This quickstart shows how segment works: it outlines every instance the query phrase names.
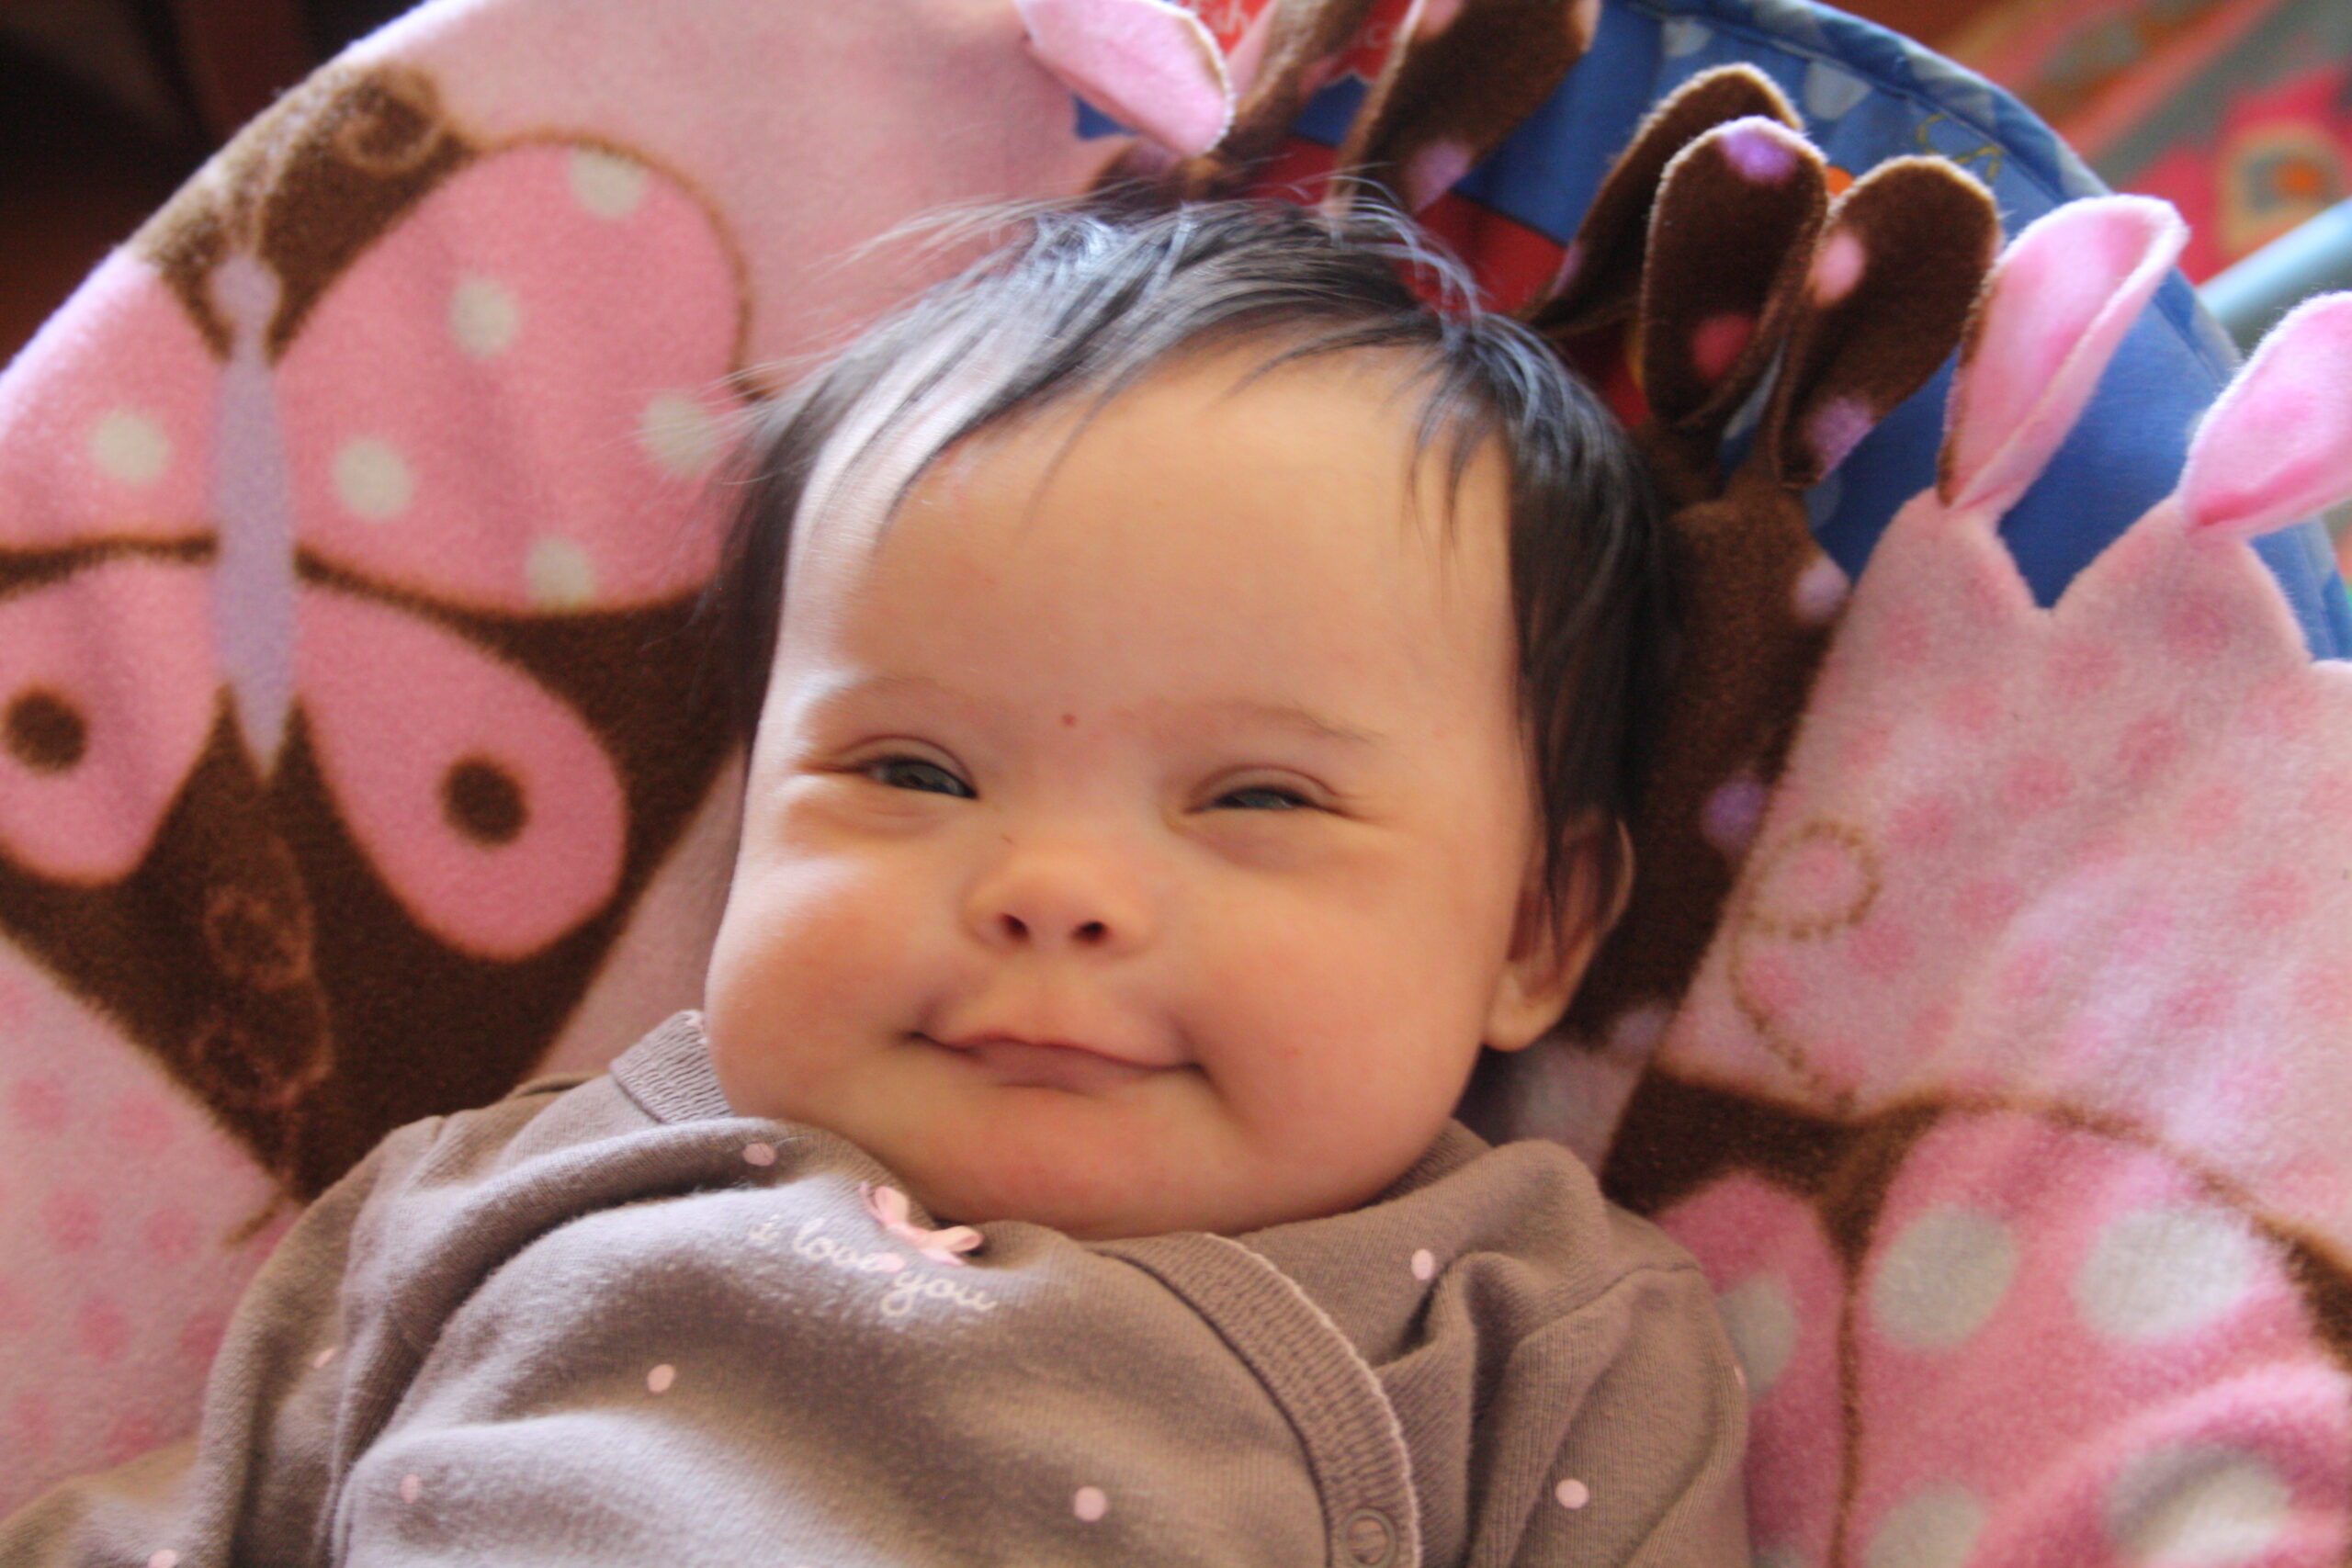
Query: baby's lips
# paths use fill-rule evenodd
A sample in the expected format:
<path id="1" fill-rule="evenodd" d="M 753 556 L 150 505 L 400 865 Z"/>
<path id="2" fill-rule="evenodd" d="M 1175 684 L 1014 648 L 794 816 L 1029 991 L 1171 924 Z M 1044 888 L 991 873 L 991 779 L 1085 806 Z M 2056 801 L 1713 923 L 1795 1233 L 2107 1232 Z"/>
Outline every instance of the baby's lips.
<path id="1" fill-rule="evenodd" d="M 1166 1069 L 1156 1065 L 1135 1061 L 1090 1045 L 1057 1041 L 1035 1041 L 1011 1036 L 976 1036 L 938 1043 L 963 1055 L 1001 1086 L 1057 1089 L 1080 1093 L 1098 1093 L 1116 1089 Z"/>
<path id="2" fill-rule="evenodd" d="M 1106 1023 L 1104 1027 L 1091 1027 L 1086 1020 L 1064 1014 L 1049 1018 L 1032 1016 L 1013 1019 L 989 1019 L 927 1031 L 923 1037 L 949 1050 L 974 1053 L 1012 1046 L 1033 1051 L 1074 1053 L 1100 1059 L 1114 1066 L 1148 1071 L 1164 1070 L 1187 1066 L 1190 1058 L 1174 1041 L 1143 1037 L 1133 1028 Z"/>

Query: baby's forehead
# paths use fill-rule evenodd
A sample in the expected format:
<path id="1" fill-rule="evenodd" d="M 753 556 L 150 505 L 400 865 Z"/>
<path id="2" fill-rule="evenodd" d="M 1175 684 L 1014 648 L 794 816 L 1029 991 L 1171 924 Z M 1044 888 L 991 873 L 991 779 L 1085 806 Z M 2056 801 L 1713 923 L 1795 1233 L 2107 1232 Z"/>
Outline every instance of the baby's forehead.
<path id="1" fill-rule="evenodd" d="M 976 470 L 1011 466 L 1034 488 L 1049 483 L 1073 451 L 1108 425 L 1123 440 L 1146 428 L 1162 439 L 1193 440 L 1204 468 L 1223 461 L 1236 420 L 1292 445 L 1301 463 L 1352 471 L 1376 465 L 1404 478 L 1410 520 L 1433 524 L 1441 539 L 1457 524 L 1464 492 L 1500 476 L 1507 511 L 1512 459 L 1505 421 L 1447 378 L 1425 346 L 1384 344 L 1332 349 L 1296 332 L 1264 330 L 1177 348 L 1114 382 L 1076 382 L 1012 403 L 982 367 L 970 367 L 910 399 L 871 399 L 846 419 L 816 459 L 800 521 L 802 529 L 847 526 L 879 546 L 910 506 L 933 503 L 963 488 Z"/>
<path id="2" fill-rule="evenodd" d="M 1073 402 L 978 432 L 953 445 L 910 482 L 847 474 L 808 531 L 787 590 L 786 630 L 854 619 L 864 639 L 927 638 L 942 608 L 1009 601 L 1041 625 L 1086 629 L 1085 657 L 1107 656 L 1143 638 L 1227 636 L 1293 656 L 1343 637 L 1388 656 L 1395 645 L 1507 641 L 1509 617 L 1507 487 L 1499 457 L 1459 451 L 1443 432 L 1428 440 L 1409 379 L 1387 365 L 1354 366 L 1339 357 L 1270 362 L 1262 350 L 1183 365 L 1091 405 Z M 1031 654 L 1010 622 L 1007 648 L 976 641 L 969 657 L 991 662 Z M 1120 604 L 1123 623 L 1090 602 Z M 898 496 L 886 513 L 876 491 Z"/>

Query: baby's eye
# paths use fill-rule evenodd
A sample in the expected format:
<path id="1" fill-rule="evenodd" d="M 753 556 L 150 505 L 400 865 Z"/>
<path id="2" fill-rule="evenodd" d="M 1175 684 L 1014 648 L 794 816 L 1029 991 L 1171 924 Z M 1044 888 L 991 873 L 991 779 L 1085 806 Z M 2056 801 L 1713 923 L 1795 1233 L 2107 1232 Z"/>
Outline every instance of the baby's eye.
<path id="1" fill-rule="evenodd" d="M 1221 809 L 1283 811 L 1311 808 L 1313 803 L 1298 792 L 1274 785 L 1252 785 L 1228 791 L 1217 797 L 1212 807 Z"/>
<path id="2" fill-rule="evenodd" d="M 892 788 L 945 795 L 961 798 L 976 798 L 976 793 L 966 783 L 940 764 L 912 757 L 885 757 L 861 765 L 857 771 L 877 783 Z"/>

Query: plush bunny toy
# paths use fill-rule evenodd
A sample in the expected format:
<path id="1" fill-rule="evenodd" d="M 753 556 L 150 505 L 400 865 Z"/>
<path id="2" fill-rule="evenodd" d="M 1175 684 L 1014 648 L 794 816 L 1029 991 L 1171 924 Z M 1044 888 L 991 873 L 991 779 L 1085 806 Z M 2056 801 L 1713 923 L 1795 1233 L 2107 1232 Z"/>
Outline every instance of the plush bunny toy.
<path id="1" fill-rule="evenodd" d="M 1750 1495 L 1760 1562 L 2341 1564 L 2352 1538 L 2352 1157 L 2342 1132 L 2352 1084 L 2352 671 L 2309 660 L 2285 603 L 2246 541 L 2352 494 L 2352 295 L 2310 302 L 2280 325 L 2198 429 L 2181 481 L 2046 609 L 2036 605 L 1996 530 L 2058 448 L 2184 238 L 2162 203 L 2118 197 L 2066 206 L 2027 229 L 1999 264 L 1972 324 L 1952 391 L 1939 480 L 1891 525 L 1851 598 L 1719 932 L 1618 1135 L 1608 1180 L 1690 1245 L 1712 1271 L 1750 1377 L 1757 1427 Z"/>
<path id="2" fill-rule="evenodd" d="M 1830 201 L 1831 174 L 1775 87 L 1749 67 L 1729 67 L 1699 76 L 1656 110 L 1612 170 L 1570 250 L 1557 292 L 1530 314 L 1532 324 L 1573 350 L 1612 323 L 1625 322 L 1648 413 L 1634 428 L 1671 509 L 1668 533 L 1686 642 L 1660 712 L 1652 778 L 1631 834 L 1636 874 L 1630 901 L 1575 1001 L 1559 1043 L 1487 1068 L 1480 1092 L 1506 1104 L 1496 1130 L 1560 1135 L 1596 1158 L 1628 1089 L 1698 964 L 1749 841 L 1848 587 L 1844 575 L 1814 541 L 1805 501 L 1872 427 L 1927 381 L 1954 349 L 1998 240 L 1998 220 L 1984 188 L 1944 159 L 1900 158 L 1877 166 Z M 1745 450 L 1724 460 L 1725 436 L 1745 413 Z"/>

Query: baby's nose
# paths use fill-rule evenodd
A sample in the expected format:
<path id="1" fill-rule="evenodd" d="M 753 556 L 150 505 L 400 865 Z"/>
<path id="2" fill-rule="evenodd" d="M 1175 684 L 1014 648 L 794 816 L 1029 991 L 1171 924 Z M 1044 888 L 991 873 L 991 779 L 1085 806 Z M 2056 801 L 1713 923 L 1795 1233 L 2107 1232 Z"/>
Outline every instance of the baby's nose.
<path id="1" fill-rule="evenodd" d="M 975 888 L 967 920 L 982 942 L 1001 947 L 1110 953 L 1129 951 L 1148 940 L 1151 922 L 1148 901 L 1131 875 L 1105 851 L 1067 846 L 1024 850 L 1016 846 Z"/>
<path id="2" fill-rule="evenodd" d="M 1035 939 L 1050 942 L 1056 939 L 1056 927 L 1069 922 L 1054 920 L 1049 915 L 1042 921 L 1043 931 L 1033 928 L 1028 919 L 1010 911 L 1002 911 L 999 917 L 1006 936 L 1016 943 Z M 1071 944 L 1077 946 L 1093 946 L 1102 944 L 1109 937 L 1109 927 L 1102 919 L 1087 919 L 1070 926 L 1068 936 Z"/>

